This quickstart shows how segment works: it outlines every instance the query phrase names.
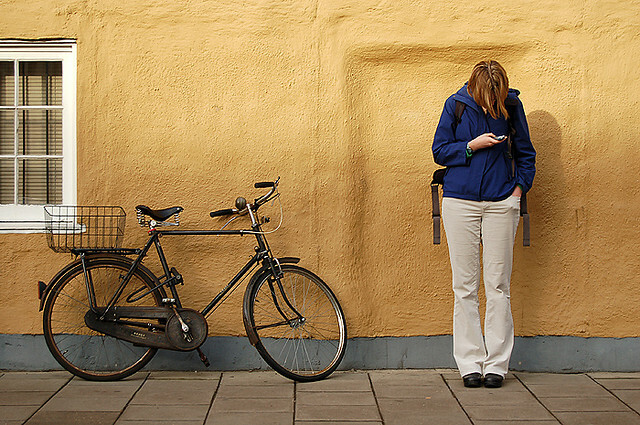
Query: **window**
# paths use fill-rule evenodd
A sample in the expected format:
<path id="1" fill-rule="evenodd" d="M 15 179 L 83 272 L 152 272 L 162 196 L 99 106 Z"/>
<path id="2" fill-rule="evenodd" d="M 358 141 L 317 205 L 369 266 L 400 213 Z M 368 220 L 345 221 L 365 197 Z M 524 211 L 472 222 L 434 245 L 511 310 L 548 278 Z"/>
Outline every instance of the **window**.
<path id="1" fill-rule="evenodd" d="M 63 40 L 43 42 L 0 41 L 0 232 L 30 232 L 43 230 L 43 205 L 60 204 L 73 205 L 76 201 L 76 57 L 75 42 Z"/>

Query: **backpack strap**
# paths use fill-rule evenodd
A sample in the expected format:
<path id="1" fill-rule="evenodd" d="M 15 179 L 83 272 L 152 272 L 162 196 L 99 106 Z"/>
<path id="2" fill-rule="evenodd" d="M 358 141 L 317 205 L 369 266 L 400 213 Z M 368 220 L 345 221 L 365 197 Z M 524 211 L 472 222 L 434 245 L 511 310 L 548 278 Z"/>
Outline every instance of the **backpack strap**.
<path id="1" fill-rule="evenodd" d="M 454 134 L 454 136 L 456 131 L 457 127 L 461 122 L 462 118 L 462 114 L 463 114 L 466 107 L 466 104 L 460 101 L 456 100 L 456 104 L 454 114 L 454 120 L 452 124 L 452 129 Z"/>
<path id="2" fill-rule="evenodd" d="M 526 195 L 524 192 L 521 197 L 520 204 L 520 215 L 523 219 L 523 246 L 530 246 L 530 219 L 527 208 L 527 200 Z"/>
<path id="3" fill-rule="evenodd" d="M 438 187 L 443 183 L 443 179 L 446 169 L 439 169 L 434 171 L 433 178 L 431 183 L 432 207 L 433 231 L 433 244 L 440 244 L 441 240 L 440 225 L 441 221 L 439 199 Z"/>

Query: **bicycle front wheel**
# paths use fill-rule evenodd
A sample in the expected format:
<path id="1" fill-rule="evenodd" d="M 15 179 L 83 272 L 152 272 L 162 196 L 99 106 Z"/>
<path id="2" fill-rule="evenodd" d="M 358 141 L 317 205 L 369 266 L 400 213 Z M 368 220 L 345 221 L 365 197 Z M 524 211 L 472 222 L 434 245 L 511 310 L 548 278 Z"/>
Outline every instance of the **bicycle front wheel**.
<path id="1" fill-rule="evenodd" d="M 346 344 L 346 324 L 340 304 L 331 290 L 318 276 L 303 268 L 289 264 L 282 264 L 283 277 L 276 281 L 271 274 L 267 274 L 246 289 L 245 298 L 246 331 L 259 353 L 266 363 L 283 376 L 298 381 L 315 381 L 325 378 L 337 368 L 344 355 Z"/>
<path id="2" fill-rule="evenodd" d="M 93 292 L 96 307 L 106 307 L 130 268 L 133 261 L 126 257 L 110 256 L 86 258 L 86 276 L 81 263 L 69 270 L 52 289 L 45 303 L 43 320 L 45 340 L 50 351 L 59 364 L 75 375 L 88 380 L 104 381 L 121 379 L 138 371 L 149 362 L 158 349 L 136 346 L 132 344 L 90 329 L 85 322 L 85 316 L 90 309 L 89 293 Z M 152 278 L 137 269 L 115 306 L 161 306 L 161 294 L 155 291 L 135 302 L 127 302 L 126 298 L 135 291 L 139 294 L 154 287 Z"/>

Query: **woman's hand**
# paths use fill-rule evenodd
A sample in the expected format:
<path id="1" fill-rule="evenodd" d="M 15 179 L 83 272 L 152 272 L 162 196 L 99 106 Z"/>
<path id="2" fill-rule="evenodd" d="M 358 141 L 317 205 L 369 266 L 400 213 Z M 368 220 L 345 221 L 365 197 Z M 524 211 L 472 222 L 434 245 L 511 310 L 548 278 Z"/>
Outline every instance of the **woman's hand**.
<path id="1" fill-rule="evenodd" d="M 504 142 L 506 138 L 501 141 L 495 139 L 496 136 L 492 133 L 486 133 L 477 137 L 468 143 L 469 148 L 470 148 L 474 151 L 481 149 L 487 148 Z"/>
<path id="2" fill-rule="evenodd" d="M 511 196 L 520 197 L 522 196 L 522 187 L 521 189 L 520 185 L 516 185 L 516 186 Z"/>

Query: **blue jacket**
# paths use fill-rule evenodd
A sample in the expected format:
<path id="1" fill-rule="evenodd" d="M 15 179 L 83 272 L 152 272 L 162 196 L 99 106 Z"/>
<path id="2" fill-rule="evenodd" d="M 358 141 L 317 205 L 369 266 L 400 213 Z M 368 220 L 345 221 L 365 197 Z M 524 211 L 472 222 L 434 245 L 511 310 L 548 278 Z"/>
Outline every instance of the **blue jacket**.
<path id="1" fill-rule="evenodd" d="M 459 91 L 447 99 L 435 134 L 432 149 L 435 162 L 447 167 L 443 188 L 444 196 L 475 201 L 499 201 L 508 198 L 519 183 L 525 193 L 531 188 L 535 173 L 535 159 L 536 153 L 531 142 L 528 126 L 522 104 L 518 97 L 520 91 L 509 89 L 508 97 L 517 101 L 517 106 L 511 119 L 516 132 L 513 142 L 516 168 L 514 175 L 507 141 L 488 148 L 476 150 L 469 159 L 466 154 L 467 143 L 482 134 L 491 132 L 496 135 L 509 135 L 508 121 L 502 117 L 496 120 L 484 112 L 467 91 L 467 83 Z M 456 100 L 466 104 L 461 120 L 454 133 L 453 128 Z"/>

